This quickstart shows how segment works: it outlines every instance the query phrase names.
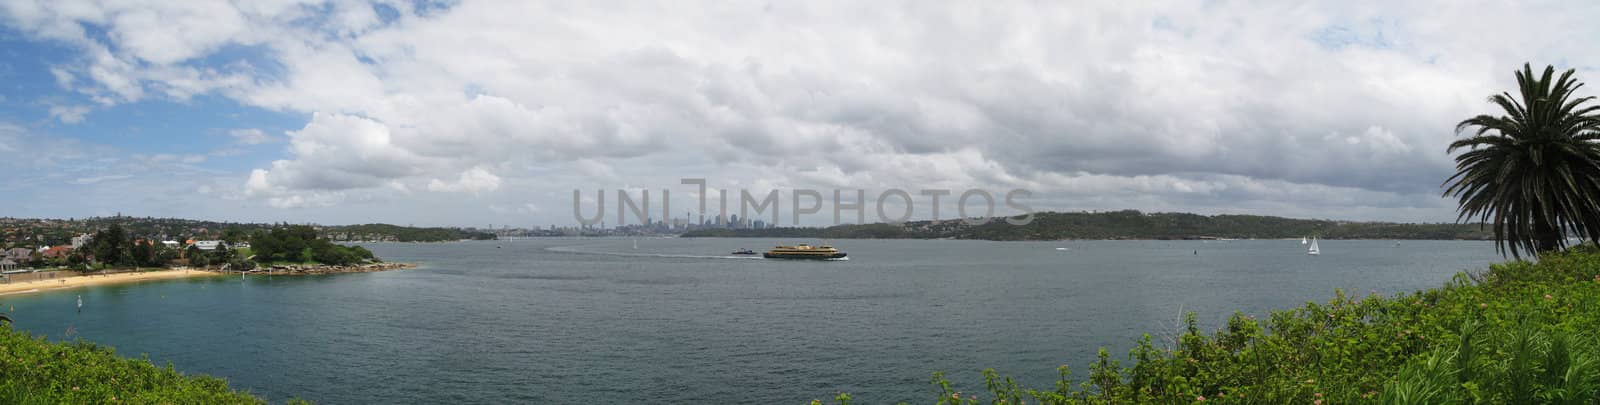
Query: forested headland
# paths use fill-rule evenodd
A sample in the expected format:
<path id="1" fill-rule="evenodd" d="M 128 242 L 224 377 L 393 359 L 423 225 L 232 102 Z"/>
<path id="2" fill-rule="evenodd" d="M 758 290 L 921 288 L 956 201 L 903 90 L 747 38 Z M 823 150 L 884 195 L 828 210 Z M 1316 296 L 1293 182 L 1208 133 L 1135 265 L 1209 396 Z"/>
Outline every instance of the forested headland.
<path id="1" fill-rule="evenodd" d="M 991 240 L 1141 239 L 1158 240 L 1201 239 L 1276 239 L 1310 237 L 1330 239 L 1482 240 L 1492 240 L 1494 234 L 1478 224 L 1361 222 L 1320 219 L 1301 219 L 1253 215 L 1205 215 L 1186 213 L 1146 213 L 1134 210 L 1110 212 L 1039 212 L 1026 225 L 1013 225 L 1000 218 L 993 218 L 978 226 L 956 219 L 937 221 L 916 221 L 899 224 L 850 224 L 819 228 L 793 227 L 754 229 L 704 229 L 684 233 L 683 237 L 759 237 L 857 239 L 968 239 Z"/>

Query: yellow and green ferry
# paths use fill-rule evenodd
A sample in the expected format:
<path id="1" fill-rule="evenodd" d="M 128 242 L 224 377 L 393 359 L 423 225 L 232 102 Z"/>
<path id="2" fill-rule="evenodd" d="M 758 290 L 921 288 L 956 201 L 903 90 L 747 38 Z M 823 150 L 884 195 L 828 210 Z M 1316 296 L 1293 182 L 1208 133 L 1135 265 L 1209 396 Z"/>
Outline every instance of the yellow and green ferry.
<path id="1" fill-rule="evenodd" d="M 814 247 L 807 244 L 801 244 L 793 246 L 777 246 L 768 251 L 763 254 L 763 258 L 774 259 L 811 259 L 815 260 L 830 259 L 841 259 L 846 258 L 847 254 L 831 246 L 818 246 Z"/>

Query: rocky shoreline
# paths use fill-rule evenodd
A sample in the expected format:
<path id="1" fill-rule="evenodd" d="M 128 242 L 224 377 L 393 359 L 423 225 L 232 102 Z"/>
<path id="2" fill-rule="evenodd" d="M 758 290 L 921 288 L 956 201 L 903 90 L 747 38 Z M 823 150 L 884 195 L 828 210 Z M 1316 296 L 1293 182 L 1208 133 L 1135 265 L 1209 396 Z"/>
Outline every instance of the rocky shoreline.
<path id="1" fill-rule="evenodd" d="M 367 264 L 338 266 L 332 265 L 283 265 L 261 266 L 246 272 L 248 274 L 295 275 L 311 275 L 345 273 L 362 273 L 415 268 L 417 264 L 407 263 L 373 263 Z"/>

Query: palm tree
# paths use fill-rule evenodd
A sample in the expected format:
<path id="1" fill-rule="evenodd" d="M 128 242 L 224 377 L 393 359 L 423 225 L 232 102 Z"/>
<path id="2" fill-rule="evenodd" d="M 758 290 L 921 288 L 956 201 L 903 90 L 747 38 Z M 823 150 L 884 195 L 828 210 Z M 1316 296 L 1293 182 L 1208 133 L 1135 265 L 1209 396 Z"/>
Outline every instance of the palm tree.
<path id="1" fill-rule="evenodd" d="M 1563 248 L 1566 234 L 1574 234 L 1588 240 L 1600 238 L 1600 142 L 1600 105 L 1584 105 L 1595 97 L 1578 97 L 1573 94 L 1584 85 L 1573 78 L 1574 70 L 1568 70 L 1553 81 L 1554 67 L 1548 67 L 1536 79 L 1530 65 L 1515 73 L 1520 93 L 1518 98 L 1506 92 L 1490 97 L 1489 101 L 1503 109 L 1503 116 L 1479 115 L 1460 122 L 1456 129 L 1458 134 L 1475 127 L 1469 137 L 1450 143 L 1447 154 L 1462 148 L 1469 149 L 1455 158 L 1457 173 L 1446 180 L 1445 196 L 1458 198 L 1459 220 L 1492 221 L 1498 251 L 1520 258 L 1519 251 L 1533 254 Z"/>

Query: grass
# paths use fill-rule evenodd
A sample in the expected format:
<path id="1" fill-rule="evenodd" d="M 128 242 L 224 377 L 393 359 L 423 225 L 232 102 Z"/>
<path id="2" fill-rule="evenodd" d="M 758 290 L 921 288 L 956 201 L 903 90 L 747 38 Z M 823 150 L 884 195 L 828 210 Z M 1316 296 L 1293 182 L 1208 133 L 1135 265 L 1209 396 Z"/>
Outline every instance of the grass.
<path id="1" fill-rule="evenodd" d="M 1537 263 L 1518 261 L 1493 265 L 1486 271 L 1459 274 L 1440 288 L 1393 296 L 1350 297 L 1340 291 L 1330 302 L 1274 312 L 1266 320 L 1235 313 L 1219 331 L 1202 333 L 1189 313 L 1186 329 L 1173 341 L 1156 342 L 1146 333 L 1124 359 L 1101 348 L 1098 359 L 1088 366 L 1087 378 L 1078 379 L 1067 365 L 1058 367 L 1060 378 L 1052 387 L 1026 388 L 990 369 L 983 371 L 984 387 L 955 387 L 938 372 L 930 379 L 932 404 L 1105 404 L 1118 403 L 1191 404 L 1426 404 L 1449 403 L 1486 404 L 1517 403 L 1600 404 L 1600 250 L 1591 245 L 1544 255 Z M 843 404 L 853 401 L 848 394 L 840 394 L 829 402 Z"/>

